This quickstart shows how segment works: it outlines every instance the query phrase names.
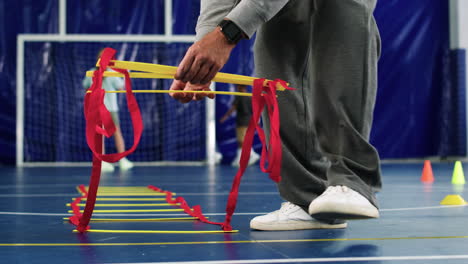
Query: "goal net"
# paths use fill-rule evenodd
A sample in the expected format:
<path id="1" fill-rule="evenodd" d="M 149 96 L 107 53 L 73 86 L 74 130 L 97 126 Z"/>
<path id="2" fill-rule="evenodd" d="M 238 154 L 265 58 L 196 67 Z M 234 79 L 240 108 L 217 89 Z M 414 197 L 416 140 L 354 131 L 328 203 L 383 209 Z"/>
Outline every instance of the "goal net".
<path id="1" fill-rule="evenodd" d="M 85 140 L 85 122 L 83 112 L 83 102 L 85 90 L 82 83 L 86 71 L 95 66 L 97 54 L 101 48 L 111 47 L 117 50 L 117 59 L 122 60 L 163 64 L 168 65 L 178 65 L 190 43 L 112 42 L 75 42 L 71 41 L 57 42 L 25 41 L 23 62 L 24 68 L 23 128 L 22 149 L 23 163 L 50 162 L 90 162 L 92 155 Z M 166 94 L 135 94 L 141 110 L 144 129 L 138 149 L 128 158 L 136 162 L 185 161 L 206 161 L 206 109 L 205 100 L 182 105 Z M 133 144 L 133 134 L 131 120 L 127 110 L 125 94 L 117 94 L 120 124 L 127 148 Z M 132 79 L 132 89 L 163 90 L 169 89 L 172 80 L 152 79 Z M 116 153 L 113 137 L 105 140 L 106 153 Z"/>

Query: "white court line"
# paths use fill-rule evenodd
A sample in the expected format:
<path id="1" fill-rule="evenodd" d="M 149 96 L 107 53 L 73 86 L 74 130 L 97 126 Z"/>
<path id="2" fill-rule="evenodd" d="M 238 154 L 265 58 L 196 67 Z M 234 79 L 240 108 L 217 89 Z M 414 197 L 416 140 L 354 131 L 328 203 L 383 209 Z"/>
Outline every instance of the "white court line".
<path id="1" fill-rule="evenodd" d="M 467 205 L 452 205 L 448 206 L 442 205 L 438 206 L 418 207 L 404 208 L 380 209 L 379 211 L 383 212 L 406 211 L 417 210 L 440 209 L 450 209 L 462 207 L 468 207 L 468 203 Z M 44 213 L 22 212 L 6 212 L 8 211 L 2 212 L 0 210 L 0 215 L 22 215 L 45 216 L 68 216 L 71 214 L 55 213 Z M 112 214 L 101 214 L 97 213 L 93 216 L 185 216 L 185 214 Z M 270 212 L 253 212 L 247 213 L 239 212 L 235 212 L 234 215 L 262 215 Z M 205 216 L 221 216 L 225 215 L 224 211 L 223 213 L 204 213 Z"/>
<path id="2" fill-rule="evenodd" d="M 48 184 L 17 184 L 15 185 L 4 185 L 0 186 L 0 189 L 10 189 L 25 188 L 23 189 L 30 188 L 55 188 L 70 187 L 74 188 L 81 184 L 52 184 L 54 185 Z M 195 184 L 199 184 L 199 182 L 185 182 L 181 183 L 173 182 L 167 182 L 163 183 L 159 183 L 158 186 L 192 186 Z M 275 184 L 271 181 L 269 182 L 247 182 L 241 184 L 244 186 L 269 186 Z M 145 185 L 135 186 L 108 185 L 103 186 L 104 187 L 146 187 Z M 219 186 L 219 183 L 203 183 L 203 186 L 215 186 L 213 185 Z M 231 182 L 226 182 L 226 185 L 231 185 Z M 277 194 L 279 192 L 271 192 Z"/>
<path id="3" fill-rule="evenodd" d="M 45 213 L 23 212 L 13 212 L 3 211 L 5 212 L 0 212 L 0 215 L 19 215 L 40 216 L 69 216 L 72 214 L 68 213 Z M 138 216 L 173 216 L 171 217 L 180 216 L 186 216 L 186 214 L 120 214 L 116 213 L 116 214 L 112 213 L 102 214 L 98 213 L 94 213 L 93 216 L 131 216 L 133 217 Z M 259 212 L 255 213 L 235 213 L 235 215 L 257 215 L 266 214 L 267 212 Z M 205 216 L 223 216 L 226 214 L 224 213 L 204 213 Z"/>
<path id="4" fill-rule="evenodd" d="M 0 189 L 8 189 L 27 188 L 52 188 L 71 187 L 75 187 L 79 184 L 52 184 L 54 185 L 48 184 L 17 184 L 15 185 L 4 185 L 0 186 Z"/>
<path id="5" fill-rule="evenodd" d="M 115 264 L 156 264 L 154 263 L 163 264 L 191 264 L 195 263 L 202 264 L 233 264 L 256 263 L 292 263 L 305 262 L 309 263 L 326 262 L 351 262 L 374 261 L 397 261 L 420 260 L 438 260 L 461 259 L 468 259 L 468 255 L 437 255 L 433 256 L 394 256 L 372 257 L 351 257 L 329 258 L 300 258 L 278 259 L 263 259 L 241 260 L 235 260 L 201 261 L 177 262 L 157 262 L 125 263 L 112 263 Z"/>
<path id="6" fill-rule="evenodd" d="M 207 195 L 224 195 L 228 196 L 229 194 L 228 192 L 214 193 L 216 192 L 200 193 L 189 193 L 177 192 L 177 195 L 180 196 L 188 196 Z M 239 192 L 239 195 L 278 195 L 278 192 Z"/>
<path id="7" fill-rule="evenodd" d="M 433 206 L 421 207 L 403 208 L 385 209 L 380 209 L 379 211 L 383 212 L 398 211 L 402 211 L 417 210 L 436 209 L 444 209 L 453 208 L 464 207 L 468 206 L 468 204 L 464 205 L 445 205 Z"/>
<path id="8" fill-rule="evenodd" d="M 80 194 L 72 194 L 69 193 L 65 194 L 0 194 L 0 198 L 7 198 L 24 197 L 75 197 Z"/>
<path id="9" fill-rule="evenodd" d="M 65 194 L 0 194 L 0 198 L 9 197 L 63 197 L 61 196 L 68 197 L 75 197 L 79 195 L 78 193 L 76 194 L 72 194 L 69 193 Z M 181 193 L 177 192 L 178 197 L 179 196 L 211 196 L 228 196 L 229 194 L 228 192 L 216 193 L 205 192 L 193 193 Z M 239 195 L 270 195 L 274 194 L 276 195 L 279 193 L 275 192 L 239 192 Z"/>
<path id="10" fill-rule="evenodd" d="M 37 216 L 70 216 L 70 214 L 56 213 L 41 213 L 23 212 L 0 212 L 0 215 L 20 215 Z"/>

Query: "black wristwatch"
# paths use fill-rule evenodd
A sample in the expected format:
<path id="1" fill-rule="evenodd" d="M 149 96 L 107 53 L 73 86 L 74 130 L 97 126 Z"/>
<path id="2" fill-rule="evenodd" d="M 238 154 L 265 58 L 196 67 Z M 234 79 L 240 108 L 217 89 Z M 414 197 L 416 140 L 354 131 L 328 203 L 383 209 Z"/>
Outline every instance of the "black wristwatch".
<path id="1" fill-rule="evenodd" d="M 244 39 L 244 33 L 233 21 L 229 20 L 222 20 L 218 25 L 221 29 L 221 31 L 225 36 L 229 43 L 233 44 L 237 44 L 243 37 Z"/>

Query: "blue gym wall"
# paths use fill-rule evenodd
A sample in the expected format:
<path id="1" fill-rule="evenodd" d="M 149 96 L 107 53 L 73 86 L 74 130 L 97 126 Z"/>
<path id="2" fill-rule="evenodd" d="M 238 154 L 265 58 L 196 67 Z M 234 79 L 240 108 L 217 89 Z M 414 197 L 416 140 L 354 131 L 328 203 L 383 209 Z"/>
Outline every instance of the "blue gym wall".
<path id="1" fill-rule="evenodd" d="M 465 55 L 464 51 L 449 51 L 449 36 L 448 1 L 436 0 L 379 0 L 375 14 L 381 34 L 383 46 L 381 59 L 379 65 L 379 88 L 371 140 L 378 150 L 382 158 L 421 158 L 429 156 L 448 156 L 465 155 L 465 104 L 464 87 L 458 81 Z M 58 0 L 8 0 L 0 2 L 0 164 L 15 164 L 16 61 L 16 35 L 23 33 L 58 33 Z M 163 0 L 141 0 L 137 1 L 109 0 L 75 0 L 67 2 L 67 32 L 71 34 L 109 33 L 114 34 L 162 34 L 164 29 Z M 193 34 L 198 12 L 199 1 L 173 0 L 174 9 L 173 32 L 177 34 Z M 252 41 L 244 41 L 236 50 L 223 71 L 241 74 L 251 74 L 253 70 L 251 51 Z M 225 155 L 225 163 L 233 157 L 236 146 L 234 132 L 234 120 L 232 119 L 222 125 L 218 124 L 217 131 L 217 140 L 220 151 Z M 229 106 L 231 99 L 225 96 L 219 96 L 216 100 L 217 117 L 222 116 Z M 222 89 L 233 89 L 223 84 Z M 259 147 L 258 141 L 255 147 Z"/>

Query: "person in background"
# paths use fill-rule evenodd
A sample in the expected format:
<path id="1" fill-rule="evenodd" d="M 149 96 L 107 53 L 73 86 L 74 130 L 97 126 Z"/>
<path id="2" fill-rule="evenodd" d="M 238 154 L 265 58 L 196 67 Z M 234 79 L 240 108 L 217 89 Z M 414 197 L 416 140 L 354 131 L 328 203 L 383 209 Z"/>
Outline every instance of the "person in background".
<path id="1" fill-rule="evenodd" d="M 247 130 L 252 114 L 251 97 L 247 96 L 240 96 L 236 95 L 234 101 L 229 109 L 223 116 L 220 120 L 220 123 L 224 123 L 231 115 L 234 112 L 236 112 L 236 136 L 238 145 L 237 148 L 236 156 L 231 164 L 232 166 L 239 167 L 242 150 L 245 134 Z M 252 148 L 250 155 L 248 165 L 252 165 L 259 160 L 259 156 Z M 247 85 L 236 85 L 237 91 L 243 93 L 247 92 Z"/>
<path id="2" fill-rule="evenodd" d="M 119 108 L 117 100 L 117 93 L 106 93 L 104 97 L 104 103 L 106 107 L 110 113 L 113 121 L 116 127 L 116 130 L 113 136 L 117 152 L 120 153 L 125 151 L 125 144 L 120 127 L 119 114 Z M 114 77 L 103 77 L 102 88 L 107 91 L 115 91 L 124 89 L 124 82 L 122 78 Z M 133 163 L 125 157 L 119 161 L 119 168 L 122 170 L 128 170 L 134 167 Z M 102 161 L 102 172 L 111 172 L 115 170 L 113 164 Z M 83 88 L 87 89 L 91 86 L 92 82 L 92 77 L 85 77 L 82 82 Z M 100 58 L 103 49 L 98 54 L 97 58 Z M 105 153 L 104 139 L 103 141 L 103 153 Z M 96 70 L 96 67 L 89 70 L 92 71 Z"/>

